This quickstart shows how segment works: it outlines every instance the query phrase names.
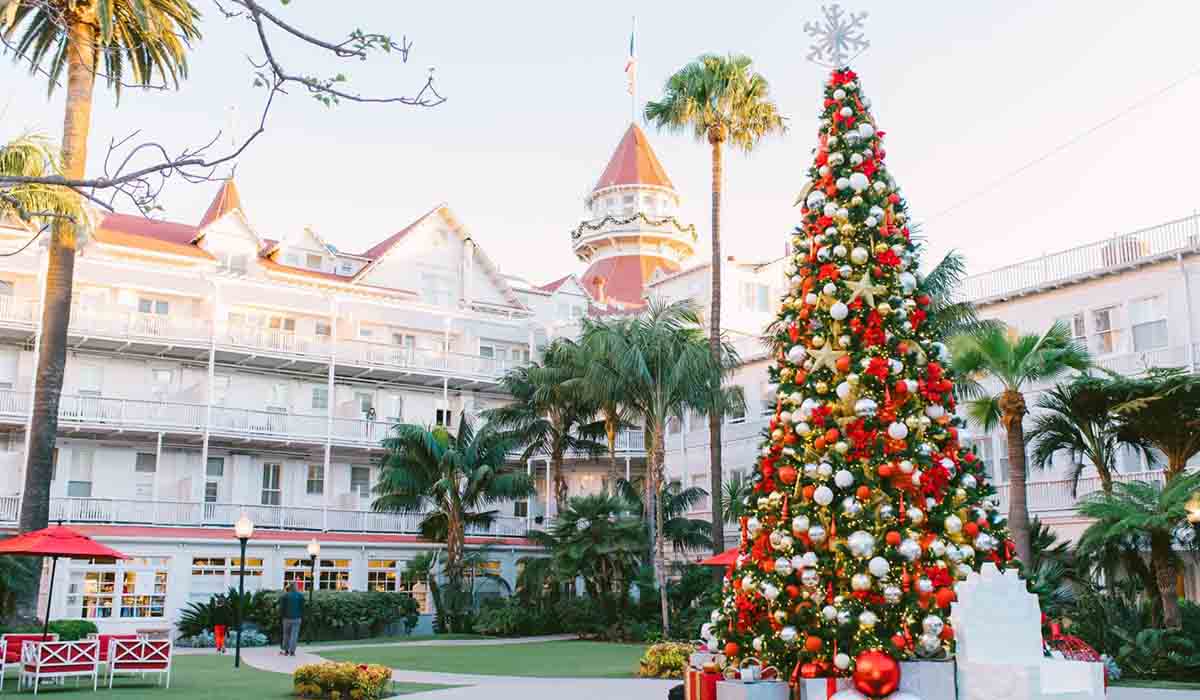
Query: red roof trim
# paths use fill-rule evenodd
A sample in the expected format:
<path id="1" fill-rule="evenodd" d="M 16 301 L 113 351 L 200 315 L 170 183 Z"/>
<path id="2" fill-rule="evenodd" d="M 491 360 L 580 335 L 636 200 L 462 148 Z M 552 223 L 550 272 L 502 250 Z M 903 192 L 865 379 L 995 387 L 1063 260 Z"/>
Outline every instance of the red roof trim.
<path id="1" fill-rule="evenodd" d="M 166 526 L 162 527 L 128 525 L 71 525 L 72 529 L 94 538 L 135 538 L 177 540 L 202 539 L 237 541 L 231 528 L 181 527 Z M 254 542 L 294 542 L 301 545 L 308 542 L 318 534 L 323 544 L 356 544 L 360 543 L 389 544 L 435 544 L 416 535 L 402 534 L 382 534 L 300 531 L 255 529 Z M 532 546 L 532 542 L 522 537 L 468 537 L 464 538 L 467 544 L 483 545 Z"/>

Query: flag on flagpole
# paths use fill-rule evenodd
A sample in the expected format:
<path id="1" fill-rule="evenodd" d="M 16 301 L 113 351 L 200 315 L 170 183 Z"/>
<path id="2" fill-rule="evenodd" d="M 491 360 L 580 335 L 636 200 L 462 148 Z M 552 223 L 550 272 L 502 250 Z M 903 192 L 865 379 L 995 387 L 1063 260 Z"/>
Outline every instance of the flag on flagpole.
<path id="1" fill-rule="evenodd" d="M 631 96 L 635 94 L 636 84 L 636 73 L 637 63 L 635 51 L 635 30 L 631 32 L 629 47 L 629 55 L 624 69 L 627 81 L 627 91 Z"/>

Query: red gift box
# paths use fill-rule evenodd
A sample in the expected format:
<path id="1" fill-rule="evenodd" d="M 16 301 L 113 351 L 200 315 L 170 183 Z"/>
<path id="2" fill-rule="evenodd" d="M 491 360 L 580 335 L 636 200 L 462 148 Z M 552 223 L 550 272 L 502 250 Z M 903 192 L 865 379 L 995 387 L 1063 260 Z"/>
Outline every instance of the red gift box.
<path id="1" fill-rule="evenodd" d="M 716 689 L 717 683 L 721 678 L 721 674 L 714 672 L 705 672 L 700 669 L 688 668 L 685 673 L 685 700 L 716 700 Z"/>

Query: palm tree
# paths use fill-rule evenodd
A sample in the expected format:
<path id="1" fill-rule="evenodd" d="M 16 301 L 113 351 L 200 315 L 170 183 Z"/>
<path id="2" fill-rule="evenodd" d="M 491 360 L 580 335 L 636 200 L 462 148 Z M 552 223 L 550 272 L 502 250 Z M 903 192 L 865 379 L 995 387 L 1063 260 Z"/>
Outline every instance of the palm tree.
<path id="1" fill-rule="evenodd" d="M 666 422 L 673 417 L 681 420 L 685 410 L 703 410 L 713 404 L 713 394 L 722 390 L 722 383 L 736 365 L 737 354 L 728 343 L 722 343 L 720 361 L 714 361 L 700 323 L 696 305 L 689 300 L 669 303 L 653 299 L 639 316 L 618 319 L 584 320 L 580 343 L 591 360 L 586 378 L 590 382 L 608 382 L 619 390 L 627 406 L 641 419 L 649 437 L 646 493 L 647 515 L 653 514 L 656 554 L 654 562 L 665 634 L 669 631 L 669 612 L 666 591 L 665 546 L 665 504 L 657 496 L 663 481 Z"/>
<path id="2" fill-rule="evenodd" d="M 1071 478 L 1073 482 L 1073 490 L 1077 490 L 1079 477 L 1088 463 L 1095 468 L 1104 492 L 1111 492 L 1118 450 L 1123 444 L 1139 449 L 1150 462 L 1154 461 L 1153 453 L 1138 441 L 1122 441 L 1118 433 L 1113 411 L 1115 404 L 1109 386 L 1109 380 L 1101 377 L 1081 376 L 1068 383 L 1058 384 L 1040 396 L 1036 405 L 1041 410 L 1034 420 L 1033 428 L 1028 437 L 1031 445 L 1034 464 L 1044 469 L 1053 467 L 1053 456 L 1060 451 L 1066 452 L 1072 461 Z"/>
<path id="3" fill-rule="evenodd" d="M 734 472 L 731 478 L 723 483 L 723 491 L 719 500 L 724 522 L 732 524 L 739 523 L 742 516 L 751 514 L 746 504 L 746 499 L 752 492 L 752 484 L 739 472 Z"/>
<path id="4" fill-rule="evenodd" d="M 968 416 L 987 432 L 999 425 L 1006 431 L 1009 464 L 1010 502 L 1008 523 L 1018 557 L 1028 563 L 1031 556 L 1031 535 L 1026 488 L 1027 474 L 1023 420 L 1028 411 L 1023 392 L 1034 384 L 1051 380 L 1072 369 L 1082 371 L 1089 366 L 1088 352 L 1073 340 L 1067 327 L 1061 323 L 1056 323 L 1043 334 L 1016 334 L 996 326 L 984 326 L 971 333 L 956 336 L 951 340 L 953 370 L 960 376 L 959 389 L 970 402 L 967 408 Z M 992 393 L 979 382 L 986 378 L 994 379 L 1000 385 L 998 393 Z"/>
<path id="5" fill-rule="evenodd" d="M 957 291 L 966 275 L 966 260 L 959 252 L 951 250 L 926 274 L 919 277 L 916 289 L 917 296 L 925 295 L 929 297 L 929 304 L 924 308 L 926 318 L 921 331 L 932 338 L 945 338 L 976 331 L 985 327 L 1001 325 L 996 321 L 979 319 L 973 301 L 958 298 Z"/>
<path id="6" fill-rule="evenodd" d="M 589 596 L 603 604 L 610 621 L 614 619 L 626 600 L 645 547 L 646 533 L 639 518 L 630 510 L 630 504 L 619 496 L 602 493 L 571 498 L 549 532 L 532 531 L 528 535 L 550 553 L 554 580 L 571 581 L 580 576 Z"/>
<path id="7" fill-rule="evenodd" d="M 85 231 L 92 225 L 89 212 L 75 194 L 62 187 L 42 184 L 25 184 L 8 188 L 0 200 L 0 217 L 12 216 L 37 226 L 51 226 L 59 217 L 72 220 Z M 21 135 L 0 147 L 0 174 L 12 176 L 44 177 L 61 173 L 61 156 L 53 144 L 45 135 L 30 132 Z"/>
<path id="8" fill-rule="evenodd" d="M 687 517 L 687 513 L 708 495 L 707 491 L 699 487 L 685 487 L 678 481 L 672 481 L 661 485 L 655 500 L 663 504 L 664 516 L 663 535 L 670 542 L 676 554 L 711 547 L 711 530 L 708 522 Z M 617 493 L 629 502 L 643 520 L 646 507 L 643 497 L 644 489 L 640 483 L 642 479 L 627 481 L 622 479 L 617 482 Z"/>
<path id="9" fill-rule="evenodd" d="M 501 380 L 501 386 L 514 400 L 509 404 L 485 411 L 482 416 L 516 444 L 524 446 L 523 461 L 536 454 L 548 456 L 554 477 L 556 506 L 559 511 L 566 506 L 567 487 L 562 468 L 567 451 L 597 454 L 605 448 L 594 439 L 607 427 L 604 423 L 592 420 L 600 406 L 586 392 L 578 390 L 577 383 L 570 380 L 580 378 L 579 349 L 575 344 L 565 339 L 557 339 L 544 350 L 542 364 L 535 362 L 513 368 Z"/>
<path id="10" fill-rule="evenodd" d="M 0 31 L 10 34 L 21 30 L 12 55 L 17 62 L 29 62 L 30 73 L 45 73 L 51 94 L 66 70 L 66 94 L 62 150 L 62 175 L 71 180 L 85 177 L 94 85 L 100 73 L 119 96 L 123 84 L 149 86 L 156 78 L 176 84 L 187 72 L 186 52 L 190 42 L 200 37 L 197 24 L 200 14 L 189 0 L 42 0 L 38 2 L 17 2 L 15 12 L 0 18 Z M 49 489 L 65 360 L 75 254 L 81 226 L 76 220 L 57 219 L 53 225 L 48 258 L 35 393 L 19 528 L 22 532 L 47 526 L 49 514 Z"/>
<path id="11" fill-rule="evenodd" d="M 1118 436 L 1124 441 L 1138 443 L 1157 450 L 1167 457 L 1165 473 L 1168 482 L 1183 474 L 1190 459 L 1200 452 L 1200 376 L 1179 368 L 1152 368 L 1141 378 L 1114 376 L 1108 384 L 1108 390 L 1118 403 L 1113 410 L 1116 416 Z"/>
<path id="12" fill-rule="evenodd" d="M 1182 620 L 1177 591 L 1178 562 L 1173 546 L 1176 529 L 1186 524 L 1187 502 L 1200 487 L 1200 473 L 1178 475 L 1164 485 L 1139 481 L 1116 484 L 1112 493 L 1097 492 L 1080 504 L 1079 514 L 1096 520 L 1081 537 L 1081 544 L 1130 537 L 1148 540 L 1151 560 L 1163 612 L 1163 626 L 1168 629 L 1181 629 Z"/>
<path id="13" fill-rule="evenodd" d="M 373 490 L 376 496 L 371 509 L 380 512 L 427 513 L 421 525 L 422 532 L 444 532 L 446 546 L 445 573 L 451 594 L 462 590 L 464 563 L 464 545 L 466 528 L 486 506 L 501 501 L 527 497 L 533 490 L 532 479 L 522 471 L 513 468 L 505 462 L 512 443 L 488 427 L 475 431 L 464 414 L 456 432 L 410 424 L 397 425 L 383 442 L 386 452 L 379 481 Z"/>
<path id="14" fill-rule="evenodd" d="M 723 257 L 721 253 L 721 201 L 723 177 L 723 147 L 726 142 L 749 154 L 765 136 L 784 133 L 786 126 L 777 106 L 770 98 L 768 80 L 753 70 L 752 61 L 748 56 L 703 54 L 668 78 L 661 101 L 648 101 L 644 111 L 645 119 L 660 129 L 678 133 L 690 132 L 698 142 L 709 144 L 711 151 L 711 211 L 712 271 L 709 343 L 713 364 L 722 363 L 721 304 L 721 274 Z M 710 494 L 721 494 L 722 464 L 721 432 L 723 415 L 717 410 L 709 410 Z M 723 522 L 720 513 L 713 507 L 711 523 L 714 554 L 724 547 Z"/>

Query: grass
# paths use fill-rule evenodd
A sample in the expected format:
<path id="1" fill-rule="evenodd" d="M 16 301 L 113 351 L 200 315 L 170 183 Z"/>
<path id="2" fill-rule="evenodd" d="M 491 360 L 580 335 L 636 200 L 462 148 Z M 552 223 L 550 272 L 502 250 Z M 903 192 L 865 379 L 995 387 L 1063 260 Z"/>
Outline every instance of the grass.
<path id="1" fill-rule="evenodd" d="M 386 636 L 346 640 L 319 640 L 311 644 L 306 641 L 300 643 L 299 648 L 303 649 L 307 647 L 374 645 L 430 641 L 491 639 L 483 635 L 459 633 L 448 633 L 446 634 L 418 634 L 403 636 Z"/>
<path id="2" fill-rule="evenodd" d="M 37 697 L 72 696 L 102 699 L 106 697 L 123 700 L 229 700 L 233 698 L 253 698 L 257 700 L 276 700 L 293 699 L 291 675 L 258 670 L 243 663 L 240 669 L 234 670 L 232 655 L 188 655 L 176 656 L 173 662 L 170 690 L 155 685 L 156 677 L 150 676 L 143 680 L 135 676 L 118 676 L 110 693 L 107 687 L 107 676 L 102 674 L 99 694 L 93 694 L 90 686 L 81 679 L 76 687 L 74 679 L 67 679 L 64 686 L 40 685 Z M 447 685 L 397 682 L 394 688 L 401 695 L 452 687 Z M 33 698 L 32 690 L 17 692 L 16 668 L 10 668 L 1 696 Z"/>
<path id="3" fill-rule="evenodd" d="M 1121 680 L 1113 681 L 1109 684 L 1116 687 L 1132 687 L 1153 689 L 1174 690 L 1187 690 L 1200 691 L 1200 682 L 1177 681 L 1165 680 L 1139 679 L 1119 679 Z"/>
<path id="4" fill-rule="evenodd" d="M 645 645 L 576 641 L 555 641 L 551 642 L 459 646 L 377 647 L 352 650 L 321 652 L 322 657 L 332 660 L 379 664 L 402 670 L 469 674 L 556 678 L 628 678 L 634 676 L 638 660 L 644 651 Z"/>

